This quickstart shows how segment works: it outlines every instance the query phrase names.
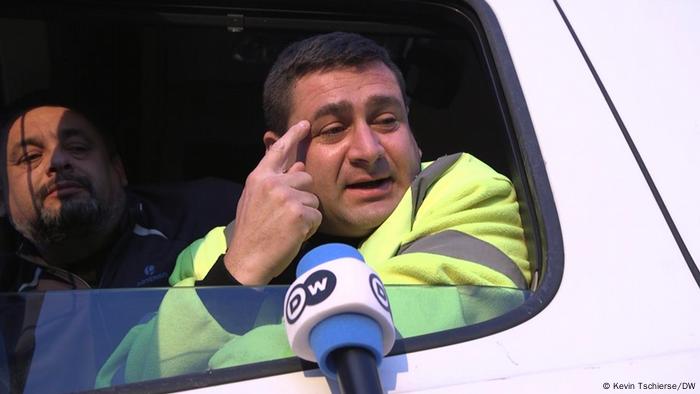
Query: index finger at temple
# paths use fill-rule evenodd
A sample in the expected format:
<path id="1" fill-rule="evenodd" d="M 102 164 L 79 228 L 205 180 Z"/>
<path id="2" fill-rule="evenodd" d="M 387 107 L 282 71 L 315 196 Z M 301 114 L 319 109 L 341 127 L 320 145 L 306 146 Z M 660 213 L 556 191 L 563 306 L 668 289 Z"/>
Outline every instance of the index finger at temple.
<path id="1" fill-rule="evenodd" d="M 269 148 L 263 160 L 269 168 L 277 172 L 283 173 L 289 169 L 293 163 L 297 161 L 299 144 L 307 135 L 311 126 L 308 121 L 304 120 L 294 125 L 281 137 L 273 144 Z"/>

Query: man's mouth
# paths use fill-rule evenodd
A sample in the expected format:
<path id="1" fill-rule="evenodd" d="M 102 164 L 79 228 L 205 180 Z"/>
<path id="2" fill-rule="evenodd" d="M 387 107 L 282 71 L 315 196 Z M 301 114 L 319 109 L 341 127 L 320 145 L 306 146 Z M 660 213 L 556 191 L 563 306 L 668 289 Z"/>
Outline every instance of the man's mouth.
<path id="1" fill-rule="evenodd" d="M 45 190 L 44 194 L 44 198 L 51 196 L 56 196 L 61 197 L 68 196 L 74 194 L 83 192 L 88 190 L 81 182 L 70 180 L 60 180 L 48 186 Z"/>
<path id="2" fill-rule="evenodd" d="M 349 189 L 360 189 L 358 190 L 371 189 L 380 188 L 386 185 L 391 181 L 391 177 L 386 177 L 388 178 L 384 178 L 373 180 L 353 183 L 346 186 Z"/>

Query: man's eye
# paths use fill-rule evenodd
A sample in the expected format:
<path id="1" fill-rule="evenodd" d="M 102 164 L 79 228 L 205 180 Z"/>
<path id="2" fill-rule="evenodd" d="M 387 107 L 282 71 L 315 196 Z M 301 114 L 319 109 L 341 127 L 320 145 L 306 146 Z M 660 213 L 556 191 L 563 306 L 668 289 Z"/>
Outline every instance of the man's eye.
<path id="1" fill-rule="evenodd" d="M 332 135 L 341 133 L 347 128 L 344 126 L 339 124 L 335 124 L 324 128 L 319 131 L 318 135 Z"/>
<path id="2" fill-rule="evenodd" d="M 17 161 L 20 163 L 32 163 L 40 159 L 41 158 L 41 154 L 37 153 L 29 153 L 19 157 L 21 158 Z"/>
<path id="3" fill-rule="evenodd" d="M 72 154 L 78 156 L 85 155 L 90 149 L 90 147 L 86 145 L 82 144 L 73 144 L 66 146 L 65 149 Z"/>
<path id="4" fill-rule="evenodd" d="M 397 118 L 395 116 L 391 115 L 382 115 L 376 119 L 374 123 L 379 126 L 385 129 L 389 129 L 392 130 L 396 128 L 398 126 L 399 122 Z"/>
<path id="5" fill-rule="evenodd" d="M 67 148 L 69 151 L 79 153 L 87 151 L 89 149 L 85 146 L 79 145 L 68 146 Z"/>

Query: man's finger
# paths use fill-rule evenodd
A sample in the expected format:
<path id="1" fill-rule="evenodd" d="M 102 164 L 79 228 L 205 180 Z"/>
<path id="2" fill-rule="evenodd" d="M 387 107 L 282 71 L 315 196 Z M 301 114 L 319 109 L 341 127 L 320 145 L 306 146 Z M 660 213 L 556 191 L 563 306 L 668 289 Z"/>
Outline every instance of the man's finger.
<path id="1" fill-rule="evenodd" d="M 298 148 L 300 143 L 307 135 L 310 129 L 310 125 L 308 121 L 304 120 L 292 126 L 282 137 L 281 137 L 273 144 L 269 148 L 260 164 L 273 171 L 280 173 L 286 172 L 298 158 Z"/>
<path id="2" fill-rule="evenodd" d="M 286 174 L 282 175 L 284 184 L 298 190 L 310 191 L 312 187 L 313 183 L 312 176 L 305 172 L 292 172 L 290 171 Z"/>
<path id="3" fill-rule="evenodd" d="M 306 235 L 304 241 L 308 240 L 312 236 L 313 236 L 318 229 L 322 220 L 322 215 L 319 210 L 312 208 L 306 207 L 305 214 L 310 223 L 310 227 Z"/>
<path id="4" fill-rule="evenodd" d="M 293 198 L 304 206 L 311 208 L 318 209 L 319 205 L 319 200 L 317 196 L 312 193 L 296 190 L 292 192 Z"/>
<path id="5" fill-rule="evenodd" d="M 301 172 L 305 172 L 305 165 L 302 161 L 297 161 L 291 165 L 287 170 L 286 172 L 290 174 L 293 173 Z"/>

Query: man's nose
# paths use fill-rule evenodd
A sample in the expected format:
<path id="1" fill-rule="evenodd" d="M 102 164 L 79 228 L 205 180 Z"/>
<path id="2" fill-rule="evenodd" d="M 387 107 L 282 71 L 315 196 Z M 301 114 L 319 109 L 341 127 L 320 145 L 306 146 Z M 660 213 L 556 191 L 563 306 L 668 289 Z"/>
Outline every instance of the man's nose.
<path id="1" fill-rule="evenodd" d="M 362 166 L 371 167 L 380 159 L 384 156 L 385 150 L 381 142 L 380 137 L 365 121 L 357 124 L 353 131 L 351 143 L 348 153 L 348 158 L 353 164 Z"/>
<path id="2" fill-rule="evenodd" d="M 57 172 L 66 170 L 72 168 L 72 158 L 70 154 L 64 150 L 60 148 L 56 148 L 52 153 L 49 168 L 49 172 Z"/>

